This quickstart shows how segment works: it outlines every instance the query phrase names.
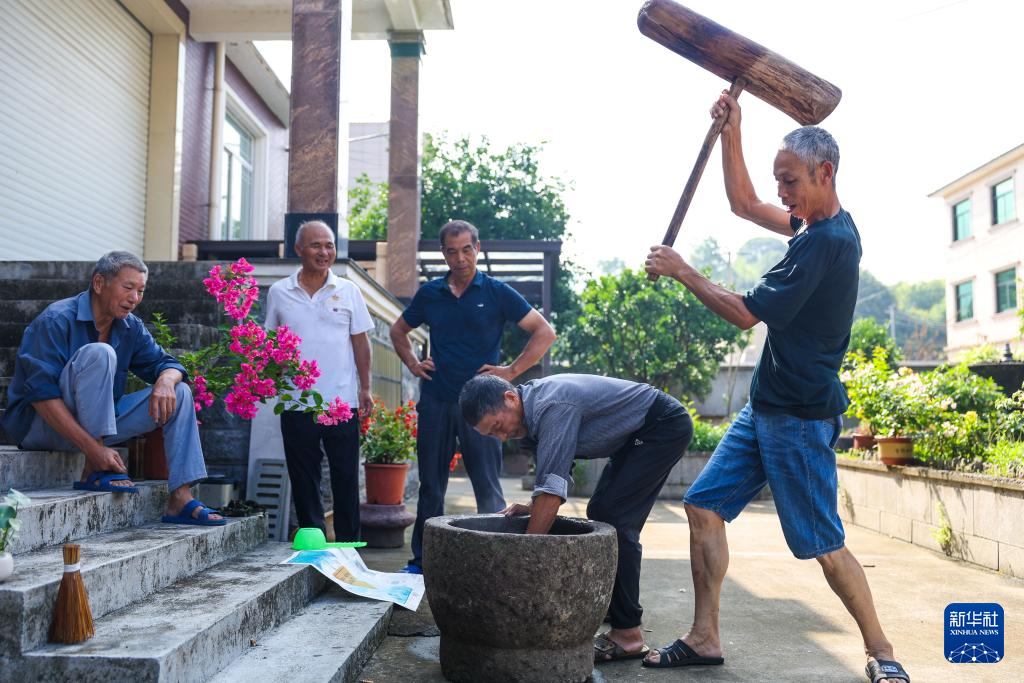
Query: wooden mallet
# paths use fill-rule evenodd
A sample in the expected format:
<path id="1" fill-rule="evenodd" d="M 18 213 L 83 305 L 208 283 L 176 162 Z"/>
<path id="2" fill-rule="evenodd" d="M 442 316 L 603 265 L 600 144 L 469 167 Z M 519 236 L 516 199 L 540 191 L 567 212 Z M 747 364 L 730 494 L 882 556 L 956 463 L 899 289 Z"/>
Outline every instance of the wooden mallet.
<path id="1" fill-rule="evenodd" d="M 744 89 L 785 113 L 802 125 L 813 125 L 821 122 L 835 109 L 841 98 L 840 89 L 772 51 L 671 0 L 647 0 L 638 14 L 638 27 L 643 34 L 691 61 L 733 83 L 728 93 L 735 99 Z M 727 115 L 714 120 L 702 145 L 695 164 L 661 243 L 671 247 L 674 243 L 712 150 L 727 119 Z M 659 276 L 651 274 L 648 279 L 657 280 Z"/>

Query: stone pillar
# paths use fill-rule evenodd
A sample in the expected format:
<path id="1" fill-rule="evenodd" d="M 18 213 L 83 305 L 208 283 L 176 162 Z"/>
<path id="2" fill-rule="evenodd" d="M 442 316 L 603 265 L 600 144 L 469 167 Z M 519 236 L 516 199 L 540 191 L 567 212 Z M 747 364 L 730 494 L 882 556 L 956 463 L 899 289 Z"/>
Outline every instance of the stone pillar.
<path id="1" fill-rule="evenodd" d="M 295 232 L 302 222 L 314 219 L 322 220 L 329 225 L 337 238 L 341 28 L 341 0 L 292 0 L 292 65 L 289 132 L 288 209 L 285 219 L 285 257 L 294 257 L 293 245 Z M 339 244 L 339 257 L 348 256 L 343 244 Z"/>
<path id="2" fill-rule="evenodd" d="M 423 51 L 423 32 L 394 32 L 389 39 L 392 59 L 389 164 L 387 279 L 389 291 L 407 301 L 414 295 L 418 285 L 418 244 L 420 237 L 420 189 L 418 115 L 418 77 L 420 56 Z"/>

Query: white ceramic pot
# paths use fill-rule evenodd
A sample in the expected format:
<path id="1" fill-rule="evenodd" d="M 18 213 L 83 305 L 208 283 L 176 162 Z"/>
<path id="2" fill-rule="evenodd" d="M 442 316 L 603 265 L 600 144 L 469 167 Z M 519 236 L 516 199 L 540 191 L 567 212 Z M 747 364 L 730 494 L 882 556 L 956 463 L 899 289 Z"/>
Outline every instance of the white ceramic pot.
<path id="1" fill-rule="evenodd" d="M 14 565 L 13 560 L 13 556 L 8 552 L 0 553 L 0 583 L 13 574 Z"/>

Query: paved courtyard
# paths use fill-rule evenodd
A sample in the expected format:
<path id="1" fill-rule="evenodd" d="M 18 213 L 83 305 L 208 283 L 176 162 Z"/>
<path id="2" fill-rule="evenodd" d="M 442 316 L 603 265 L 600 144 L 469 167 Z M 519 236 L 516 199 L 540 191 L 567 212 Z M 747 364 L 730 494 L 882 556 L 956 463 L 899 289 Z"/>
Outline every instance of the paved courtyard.
<path id="1" fill-rule="evenodd" d="M 789 553 L 771 503 L 755 503 L 728 527 L 732 561 L 723 591 L 721 617 L 726 665 L 685 670 L 648 670 L 631 661 L 602 665 L 593 676 L 594 683 L 673 680 L 739 681 L 864 681 L 862 648 L 856 626 L 827 585 L 816 562 L 795 560 Z M 865 567 L 884 628 L 896 647 L 896 655 L 915 681 L 1016 682 L 1024 680 L 1024 583 L 857 527 L 847 527 L 848 545 Z M 648 645 L 662 646 L 681 636 L 692 614 L 687 522 L 682 504 L 659 500 L 643 532 L 644 560 L 641 586 Z M 423 683 L 444 681 L 437 658 L 438 640 L 426 599 L 417 613 L 396 609 L 389 636 L 357 680 L 375 683 Z M 1006 610 L 1005 661 L 992 665 L 953 665 L 944 660 L 943 609 L 951 602 L 996 602 Z M 468 478 L 453 478 L 448 496 L 450 514 L 475 511 Z M 371 567 L 390 571 L 405 564 L 409 546 L 397 551 L 368 551 L 364 556 Z M 507 500 L 525 502 L 529 495 L 514 478 L 502 479 Z M 572 498 L 562 509 L 562 514 L 584 516 L 586 499 Z"/>

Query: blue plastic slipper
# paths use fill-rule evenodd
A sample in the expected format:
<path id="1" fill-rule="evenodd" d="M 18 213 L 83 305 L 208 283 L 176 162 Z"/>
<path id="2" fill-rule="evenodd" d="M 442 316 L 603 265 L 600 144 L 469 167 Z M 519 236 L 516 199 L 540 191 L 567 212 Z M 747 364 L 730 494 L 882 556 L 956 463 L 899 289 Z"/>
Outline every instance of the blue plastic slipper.
<path id="1" fill-rule="evenodd" d="M 130 493 L 138 493 L 139 489 L 135 486 L 115 486 L 110 482 L 117 481 L 130 481 L 130 477 L 124 474 L 106 471 L 95 471 L 88 476 L 84 482 L 80 481 L 74 482 L 73 488 L 77 490 L 83 490 L 97 492 Z"/>
<path id="2" fill-rule="evenodd" d="M 218 520 L 209 519 L 209 515 L 212 513 L 220 514 L 217 510 L 206 506 L 198 500 L 194 499 L 185 505 L 179 514 L 175 515 L 166 515 L 162 516 L 162 522 L 167 523 L 192 525 L 203 526 L 218 526 L 226 524 L 227 520 L 223 518 Z M 196 517 L 192 517 L 192 513 L 196 508 L 200 508 L 200 511 Z"/>

